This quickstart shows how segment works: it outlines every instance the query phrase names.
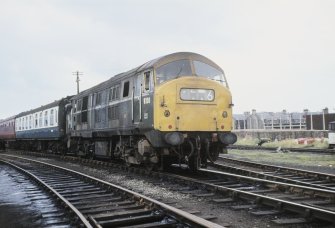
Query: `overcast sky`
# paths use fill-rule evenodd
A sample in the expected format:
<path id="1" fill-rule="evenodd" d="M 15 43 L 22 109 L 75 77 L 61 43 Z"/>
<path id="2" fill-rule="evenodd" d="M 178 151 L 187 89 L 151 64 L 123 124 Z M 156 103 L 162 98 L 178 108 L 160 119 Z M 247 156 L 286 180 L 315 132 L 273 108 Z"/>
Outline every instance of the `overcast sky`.
<path id="1" fill-rule="evenodd" d="M 174 52 L 187 51 L 199 53 L 211 59 L 224 69 L 233 95 L 234 113 L 240 113 L 254 109 L 261 111 L 301 111 L 306 108 L 317 112 L 328 106 L 331 112 L 335 112 L 334 92 L 335 78 L 335 1 L 331 0 L 229 0 L 49 0 L 0 0 L 0 119 L 34 108 L 72 94 L 76 93 L 75 76 L 71 73 L 77 70 L 83 72 L 80 86 L 82 91 L 103 81 L 118 73 L 129 70 L 155 58 Z"/>

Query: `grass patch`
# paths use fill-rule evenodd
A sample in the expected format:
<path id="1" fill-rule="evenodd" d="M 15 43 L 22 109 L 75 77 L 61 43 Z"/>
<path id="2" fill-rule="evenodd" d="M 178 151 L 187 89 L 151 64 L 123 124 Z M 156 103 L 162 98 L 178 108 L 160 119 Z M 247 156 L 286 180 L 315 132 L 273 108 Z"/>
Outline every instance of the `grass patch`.
<path id="1" fill-rule="evenodd" d="M 318 139 L 307 139 L 306 138 L 305 143 L 298 139 L 288 139 L 277 141 L 273 141 L 267 142 L 262 144 L 262 147 L 266 147 L 275 148 L 279 147 L 286 148 L 315 148 L 324 149 L 328 148 L 328 142 L 326 139 L 320 138 Z M 236 145 L 257 146 L 260 141 L 259 139 L 247 138 L 239 138 L 235 144 Z"/>
<path id="2" fill-rule="evenodd" d="M 320 154 L 320 155 L 312 153 L 298 153 L 290 152 L 286 153 L 278 152 L 280 153 L 275 153 L 260 151 L 233 150 L 229 150 L 228 154 L 235 157 L 246 158 L 258 162 L 282 164 L 287 164 L 301 166 L 310 166 L 321 167 L 319 166 L 326 167 L 335 168 L 335 155 L 328 155 Z"/>
<path id="3" fill-rule="evenodd" d="M 259 141 L 258 139 L 248 138 L 238 138 L 237 142 L 233 145 L 244 145 L 251 146 L 255 146 L 257 145 Z"/>

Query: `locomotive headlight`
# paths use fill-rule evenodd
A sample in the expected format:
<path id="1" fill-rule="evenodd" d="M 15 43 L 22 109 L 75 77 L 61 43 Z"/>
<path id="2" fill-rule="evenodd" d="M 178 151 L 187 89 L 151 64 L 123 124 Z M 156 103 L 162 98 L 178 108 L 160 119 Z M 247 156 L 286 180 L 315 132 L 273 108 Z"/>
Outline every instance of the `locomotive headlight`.
<path id="1" fill-rule="evenodd" d="M 176 146 L 182 144 L 184 141 L 184 137 L 182 133 L 178 132 L 171 132 L 164 135 L 164 137 L 165 141 L 169 144 L 173 146 Z"/>
<path id="2" fill-rule="evenodd" d="M 218 133 L 218 137 L 221 143 L 226 144 L 224 145 L 233 144 L 237 141 L 237 137 L 236 134 L 228 132 L 226 133 Z"/>
<path id="3" fill-rule="evenodd" d="M 222 116 L 223 118 L 227 118 L 228 117 L 228 113 L 225 111 L 223 111 Z"/>

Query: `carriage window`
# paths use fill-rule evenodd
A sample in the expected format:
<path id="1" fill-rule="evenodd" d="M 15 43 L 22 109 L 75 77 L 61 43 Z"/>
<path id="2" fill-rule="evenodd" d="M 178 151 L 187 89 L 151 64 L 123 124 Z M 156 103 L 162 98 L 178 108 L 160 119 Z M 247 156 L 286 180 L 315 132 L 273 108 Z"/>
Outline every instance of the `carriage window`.
<path id="1" fill-rule="evenodd" d="M 54 122 L 54 112 L 53 108 L 50 112 L 50 126 L 53 126 Z"/>
<path id="2" fill-rule="evenodd" d="M 42 113 L 41 111 L 39 118 L 39 127 L 42 127 Z"/>
<path id="3" fill-rule="evenodd" d="M 39 115 L 35 114 L 35 128 L 39 127 L 38 126 L 38 116 Z"/>
<path id="4" fill-rule="evenodd" d="M 156 76 L 157 84 L 160 84 L 166 81 L 167 81 L 183 76 L 192 76 L 192 70 L 191 65 L 189 60 L 178 60 L 164 65 L 156 69 Z"/>
<path id="5" fill-rule="evenodd" d="M 44 116 L 44 126 L 48 126 L 48 111 L 45 111 Z"/>
<path id="6" fill-rule="evenodd" d="M 127 82 L 124 82 L 123 87 L 123 98 L 126 97 L 130 96 L 129 95 L 129 85 L 130 85 L 129 81 L 125 81 Z"/>
<path id="7" fill-rule="evenodd" d="M 29 118 L 29 129 L 32 129 L 33 122 L 32 119 L 32 115 L 30 115 Z"/>
<path id="8" fill-rule="evenodd" d="M 55 122 L 57 125 L 58 121 L 58 112 L 56 108 L 55 113 Z"/>

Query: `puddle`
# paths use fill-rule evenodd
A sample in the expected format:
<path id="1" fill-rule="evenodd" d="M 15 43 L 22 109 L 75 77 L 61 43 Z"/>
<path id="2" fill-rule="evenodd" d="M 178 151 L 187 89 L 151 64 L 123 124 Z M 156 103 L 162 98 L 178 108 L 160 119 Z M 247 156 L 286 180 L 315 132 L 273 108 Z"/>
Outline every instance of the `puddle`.
<path id="1" fill-rule="evenodd" d="M 65 216 L 57 218 L 48 216 L 52 215 L 52 212 L 61 212 L 61 210 L 49 199 L 47 194 L 42 191 L 32 182 L 25 176 L 8 166 L 0 163 L 0 227 L 43 227 L 55 225 L 67 225 L 69 221 L 63 222 Z M 42 214 L 42 212 L 47 210 L 51 212 L 48 214 Z"/>

